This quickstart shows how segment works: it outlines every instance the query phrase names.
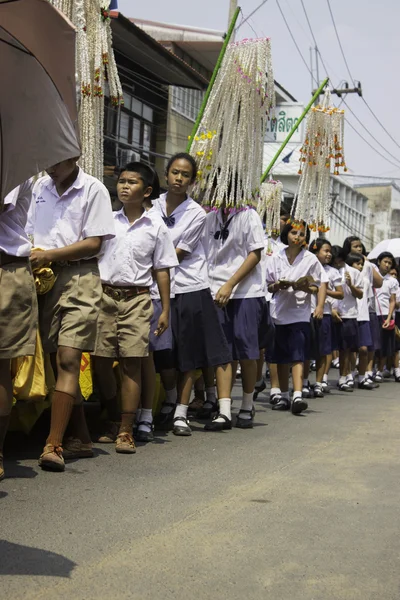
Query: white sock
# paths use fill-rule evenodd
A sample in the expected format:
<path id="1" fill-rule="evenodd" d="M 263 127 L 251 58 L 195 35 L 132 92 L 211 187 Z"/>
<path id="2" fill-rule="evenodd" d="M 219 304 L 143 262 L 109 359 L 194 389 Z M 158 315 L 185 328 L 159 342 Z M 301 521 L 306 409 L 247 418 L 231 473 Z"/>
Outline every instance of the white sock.
<path id="1" fill-rule="evenodd" d="M 339 385 L 345 384 L 347 380 L 346 376 L 340 376 L 339 379 Z"/>
<path id="2" fill-rule="evenodd" d="M 141 409 L 140 413 L 140 417 L 137 421 L 145 421 L 151 424 L 153 422 L 153 418 L 152 409 Z M 151 431 L 151 427 L 148 425 L 139 425 L 138 429 L 139 431 L 143 431 L 148 433 Z"/>
<path id="3" fill-rule="evenodd" d="M 188 406 L 181 404 L 177 404 L 174 415 L 174 419 L 178 417 L 179 421 L 178 419 L 173 425 L 187 427 L 187 425 L 186 421 L 180 419 L 186 419 L 188 410 Z"/>
<path id="4" fill-rule="evenodd" d="M 271 388 L 270 393 L 270 397 L 271 397 L 278 394 L 279 394 L 280 396 L 281 392 L 280 388 Z"/>
<path id="5" fill-rule="evenodd" d="M 247 393 L 243 392 L 241 408 L 239 410 L 252 411 L 253 407 L 253 397 L 254 391 L 250 393 Z M 250 419 L 252 414 L 248 413 L 241 413 L 240 418 L 246 419 Z"/>
<path id="6" fill-rule="evenodd" d="M 258 386 L 258 388 L 262 386 L 264 381 L 262 377 L 261 379 L 256 382 L 255 387 L 257 388 Z"/>
<path id="7" fill-rule="evenodd" d="M 373 376 L 373 372 L 371 371 L 366 371 L 365 375 L 367 379 L 372 379 Z"/>
<path id="8" fill-rule="evenodd" d="M 303 387 L 307 388 L 309 387 L 309 383 L 308 379 L 303 379 Z"/>
<path id="9" fill-rule="evenodd" d="M 339 364 L 339 358 L 336 358 L 332 360 L 332 364 L 335 365 L 335 366 Z"/>
<path id="10" fill-rule="evenodd" d="M 364 382 L 366 379 L 365 375 L 359 375 L 359 384 Z"/>
<path id="11" fill-rule="evenodd" d="M 177 389 L 176 387 L 170 390 L 166 390 L 166 402 L 176 404 L 177 400 Z M 170 413 L 173 409 L 173 408 L 163 405 L 161 409 L 161 413 L 166 414 Z"/>
<path id="12" fill-rule="evenodd" d="M 323 376 L 323 381 L 324 383 L 328 383 L 328 376 L 329 375 L 325 374 Z"/>
<path id="13" fill-rule="evenodd" d="M 378 370 L 376 371 L 376 375 L 378 375 L 382 377 L 382 372 Z"/>
<path id="14" fill-rule="evenodd" d="M 394 373 L 396 377 L 400 377 L 400 368 L 398 367 L 394 369 Z"/>
<path id="15" fill-rule="evenodd" d="M 301 399 L 302 399 L 302 392 L 298 391 L 295 391 L 293 394 L 293 401 L 295 401 Z"/>
<path id="16" fill-rule="evenodd" d="M 352 371 L 351 375 L 353 378 L 354 379 L 355 379 L 358 373 L 358 372 L 359 371 L 355 370 L 353 371 Z"/>
<path id="17" fill-rule="evenodd" d="M 355 380 L 353 379 L 353 375 L 351 373 L 347 375 L 346 378 L 346 382 Z"/>
<path id="18" fill-rule="evenodd" d="M 219 406 L 219 411 L 220 415 L 224 415 L 225 416 L 230 420 L 231 420 L 231 399 L 229 398 L 222 398 L 218 400 Z M 220 417 L 219 417 L 215 419 L 215 421 L 220 422 L 225 422 L 225 420 Z"/>

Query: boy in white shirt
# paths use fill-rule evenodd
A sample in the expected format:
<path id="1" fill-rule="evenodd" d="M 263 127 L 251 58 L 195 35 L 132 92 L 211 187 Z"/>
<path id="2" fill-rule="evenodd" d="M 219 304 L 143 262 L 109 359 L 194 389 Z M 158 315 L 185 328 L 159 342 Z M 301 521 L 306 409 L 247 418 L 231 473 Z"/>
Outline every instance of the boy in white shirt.
<path id="1" fill-rule="evenodd" d="M 47 169 L 48 175 L 38 180 L 34 186 L 30 228 L 33 234 L 35 248 L 30 255 L 33 268 L 51 263 L 56 279 L 54 287 L 39 299 L 39 322 L 44 351 L 51 354 L 57 378 L 52 400 L 50 432 L 38 464 L 43 468 L 55 471 L 65 471 L 62 445 L 64 434 L 70 420 L 72 438 L 66 448 L 70 457 L 93 457 L 92 446 L 84 415 L 79 379 L 82 351 L 93 351 L 102 290 L 97 261 L 103 241 L 114 236 L 114 227 L 109 193 L 101 182 L 79 169 L 76 158 L 63 161 Z"/>
<path id="2" fill-rule="evenodd" d="M 132 433 L 135 416 L 140 402 L 142 370 L 142 358 L 149 356 L 150 325 L 153 312 L 153 306 L 150 293 L 154 273 L 161 299 L 162 308 L 155 333 L 159 337 L 167 331 L 169 324 L 170 302 L 170 280 L 169 269 L 178 264 L 171 237 L 159 214 L 153 209 L 146 211 L 142 202 L 151 195 L 156 175 L 150 167 L 141 163 L 130 163 L 121 170 L 117 185 L 118 198 L 123 204 L 123 208 L 113 214 L 117 237 L 105 243 L 99 265 L 103 291 L 95 348 L 93 353 L 95 373 L 103 395 L 107 400 L 107 404 L 117 403 L 113 367 L 114 360 L 119 360 L 122 378 L 121 387 L 121 423 L 116 440 L 117 453 L 134 454 L 136 450 Z M 153 418 L 146 412 L 146 422 L 151 424 Z"/>
<path id="3" fill-rule="evenodd" d="M 37 322 L 37 301 L 34 281 L 29 260 L 31 249 L 31 244 L 24 229 L 26 224 L 28 211 L 31 202 L 32 182 L 29 180 L 11 192 L 5 197 L 3 206 L 0 212 L 0 327 L 1 334 L 0 339 L 0 480 L 4 479 L 3 458 L 3 446 L 10 418 L 13 400 L 11 365 L 11 359 L 23 356 L 34 355 L 35 351 Z"/>

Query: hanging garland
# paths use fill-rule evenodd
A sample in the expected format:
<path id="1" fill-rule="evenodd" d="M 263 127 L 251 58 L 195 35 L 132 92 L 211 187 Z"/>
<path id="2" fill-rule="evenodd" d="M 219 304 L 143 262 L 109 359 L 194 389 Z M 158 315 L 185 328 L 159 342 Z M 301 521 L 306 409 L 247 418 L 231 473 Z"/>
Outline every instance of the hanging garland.
<path id="1" fill-rule="evenodd" d="M 201 201 L 205 208 L 218 210 L 222 205 L 229 211 L 241 210 L 256 204 L 258 197 L 266 120 L 275 106 L 275 98 L 270 39 L 251 39 L 231 44 L 228 48 L 217 77 L 202 119 L 191 148 L 191 153 L 198 162 L 198 176 L 191 195 Z"/>
<path id="2" fill-rule="evenodd" d="M 301 153 L 299 173 L 300 177 L 295 205 L 291 215 L 294 225 L 303 221 L 307 222 L 312 231 L 325 232 L 330 229 L 327 225 L 331 206 L 330 193 L 330 179 L 332 165 L 334 175 L 339 175 L 341 167 L 347 173 L 344 155 L 344 111 L 330 106 L 331 96 L 328 89 L 324 95 L 323 101 L 321 105 L 313 108 L 308 119 L 305 140 L 300 152 Z"/>
<path id="3" fill-rule="evenodd" d="M 283 191 L 283 186 L 280 181 L 270 180 L 262 184 L 261 184 L 257 209 L 258 214 L 263 222 L 265 221 L 265 230 L 268 238 L 275 235 L 278 236 L 280 233 L 280 213 Z"/>
<path id="4" fill-rule="evenodd" d="M 123 104 L 123 94 L 112 45 L 112 35 L 109 11 L 110 0 L 49 0 L 55 7 L 65 14 L 75 26 L 77 31 L 76 40 L 76 75 L 78 91 L 79 124 L 80 128 L 81 148 L 80 164 L 84 171 L 102 180 L 104 160 L 103 149 L 104 115 L 104 94 L 106 82 L 108 82 L 111 103 L 115 106 Z"/>

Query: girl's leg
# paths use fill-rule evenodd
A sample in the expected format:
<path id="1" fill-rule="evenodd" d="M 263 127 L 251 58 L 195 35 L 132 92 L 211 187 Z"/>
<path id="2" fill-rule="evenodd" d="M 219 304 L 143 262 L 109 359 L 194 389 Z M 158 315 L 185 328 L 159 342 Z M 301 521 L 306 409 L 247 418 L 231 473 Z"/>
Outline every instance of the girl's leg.
<path id="1" fill-rule="evenodd" d="M 326 372 L 327 358 L 329 357 L 325 356 L 323 356 L 319 358 L 318 357 L 316 365 L 317 366 L 316 377 L 316 382 L 320 384 L 322 384 L 324 380 L 324 376 Z"/>
<path id="2" fill-rule="evenodd" d="M 394 375 L 395 379 L 396 382 L 400 382 L 400 371 L 399 358 L 400 354 L 397 350 L 393 356 Z"/>
<path id="3" fill-rule="evenodd" d="M 177 373 L 175 368 L 160 369 L 160 376 L 165 392 L 165 399 L 161 408 L 161 412 L 157 417 L 157 422 L 161 425 L 167 425 L 172 420 L 175 408 L 176 408 L 178 396 L 177 385 Z"/>
<path id="4" fill-rule="evenodd" d="M 179 391 L 180 403 L 176 407 L 174 415 L 174 423 L 173 434 L 180 436 L 191 436 L 191 430 L 188 424 L 187 418 L 188 404 L 189 404 L 191 391 L 194 383 L 196 371 L 192 370 L 185 373 L 182 373 L 179 382 Z"/>
<path id="5" fill-rule="evenodd" d="M 132 435 L 133 428 L 136 412 L 140 403 L 142 375 L 141 370 L 141 358 L 130 357 L 121 359 L 120 363 L 122 375 L 121 388 L 121 423 L 118 435 L 116 441 L 116 451 L 119 453 L 126 453 L 133 454 L 136 450 Z"/>
<path id="6" fill-rule="evenodd" d="M 309 381 L 310 365 L 310 360 L 306 360 L 303 364 L 303 372 L 302 391 L 302 395 L 307 398 L 311 397 L 311 390 Z M 293 368 L 292 370 L 292 377 L 293 375 Z"/>
<path id="7" fill-rule="evenodd" d="M 347 378 L 350 372 L 351 368 L 350 363 L 351 365 L 350 358 L 350 350 L 340 350 L 339 354 L 340 366 L 339 388 L 343 391 L 352 391 L 353 388 L 349 386 L 347 382 Z"/>
<path id="8" fill-rule="evenodd" d="M 273 363 L 269 363 L 268 365 L 270 373 L 270 381 L 271 385 L 270 394 L 270 401 L 275 402 L 275 400 L 280 398 L 281 391 L 278 373 L 278 369 L 277 365 Z"/>
<path id="9" fill-rule="evenodd" d="M 302 393 L 304 374 L 304 363 L 300 362 L 299 362 L 292 364 L 292 373 L 293 387 L 294 393 L 298 393 L 296 392 Z"/>
<path id="10" fill-rule="evenodd" d="M 259 358 L 257 361 L 257 374 L 255 387 L 255 391 L 253 400 L 256 400 L 259 393 L 260 393 L 266 389 L 266 384 L 263 377 L 263 369 L 265 361 L 265 349 L 261 349 Z"/>
<path id="11" fill-rule="evenodd" d="M 206 424 L 205 429 L 211 431 L 218 431 L 231 428 L 231 399 L 232 377 L 232 367 L 231 363 L 226 363 L 228 364 L 217 366 L 215 369 L 216 382 L 217 388 L 219 411 L 218 415 L 210 423 Z"/>
<path id="12" fill-rule="evenodd" d="M 273 383 L 277 383 L 277 387 L 279 390 L 279 394 L 276 398 L 277 402 L 273 404 L 273 410 L 289 410 L 290 406 L 289 391 L 289 386 L 290 364 L 280 364 L 276 366 L 278 378 Z M 271 395 L 272 393 L 272 387 L 271 389 Z"/>
<path id="13" fill-rule="evenodd" d="M 205 387 L 204 378 L 202 374 L 195 382 L 194 387 L 194 397 L 192 401 L 189 405 L 189 412 L 196 412 L 203 408 L 205 400 Z"/>
<path id="14" fill-rule="evenodd" d="M 257 375 L 257 361 L 250 359 L 244 359 L 240 361 L 242 376 L 242 383 L 243 391 L 241 407 L 239 413 L 240 419 L 248 420 L 252 420 L 253 416 L 253 398 Z"/>
<path id="15" fill-rule="evenodd" d="M 137 422 L 138 426 L 137 431 L 137 441 L 151 441 L 154 437 L 152 432 L 153 426 L 153 405 L 156 389 L 156 371 L 153 358 L 153 353 L 150 353 L 149 356 L 141 359 L 142 364 L 141 367 L 142 382 L 141 405 L 140 416 L 137 417 Z"/>
<path id="16" fill-rule="evenodd" d="M 3 452 L 4 442 L 10 420 L 13 398 L 12 387 L 11 364 L 9 359 L 2 359 L 0 362 L 0 481 L 4 478 L 3 459 Z"/>

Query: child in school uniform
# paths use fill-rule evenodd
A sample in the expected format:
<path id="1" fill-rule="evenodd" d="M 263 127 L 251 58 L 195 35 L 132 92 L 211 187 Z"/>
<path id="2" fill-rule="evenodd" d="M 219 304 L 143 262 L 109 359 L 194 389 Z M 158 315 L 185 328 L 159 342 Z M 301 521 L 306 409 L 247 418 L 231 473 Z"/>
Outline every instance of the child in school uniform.
<path id="1" fill-rule="evenodd" d="M 1 333 L 0 338 L 0 481 L 4 478 L 3 457 L 3 446 L 10 418 L 13 400 L 11 365 L 11 359 L 23 356 L 34 355 L 36 342 L 37 316 L 37 301 L 34 281 L 29 259 L 31 248 L 31 244 L 24 229 L 26 224 L 28 211 L 31 202 L 32 182 L 28 180 L 8 194 L 4 199 L 4 204 L 0 211 L 0 329 Z"/>
<path id="2" fill-rule="evenodd" d="M 395 381 L 400 383 L 400 364 L 399 360 L 400 354 L 400 340 L 396 334 L 395 339 L 395 352 L 393 356 L 393 372 Z M 400 285 L 396 292 L 395 318 L 395 322 L 396 326 L 400 329 Z M 390 275 L 399 283 L 399 271 L 397 265 L 394 265 L 390 271 Z"/>
<path id="3" fill-rule="evenodd" d="M 216 304 L 219 308 L 218 315 L 226 338 L 230 346 L 233 360 L 232 369 L 236 374 L 237 361 L 240 361 L 243 391 L 242 404 L 236 420 L 236 427 L 247 429 L 253 427 L 253 398 L 257 376 L 257 363 L 260 353 L 260 326 L 264 316 L 265 306 L 265 285 L 261 260 L 261 255 L 264 250 L 264 233 L 261 220 L 256 211 L 250 208 L 231 213 L 222 208 L 217 211 L 212 211 L 207 215 L 205 245 L 211 291 Z M 225 428 L 226 415 L 220 414 L 206 428 L 216 430 Z"/>
<path id="4" fill-rule="evenodd" d="M 133 426 L 141 395 L 142 373 L 142 359 L 149 356 L 150 325 L 154 310 L 149 291 L 153 281 L 153 272 L 161 297 L 161 309 L 158 313 L 157 323 L 153 325 L 155 336 L 162 336 L 169 327 L 170 299 L 170 285 L 169 268 L 178 264 L 170 235 L 160 216 L 152 209 L 147 212 L 142 202 L 151 195 L 155 178 L 153 170 L 146 165 L 136 162 L 122 167 L 117 184 L 118 199 L 123 203 L 123 209 L 113 213 L 116 234 L 115 238 L 105 243 L 99 264 L 103 293 L 97 328 L 96 342 L 93 353 L 96 379 L 108 405 L 117 402 L 116 396 L 111 397 L 115 389 L 113 378 L 113 362 L 119 360 L 121 372 L 121 422 L 115 442 L 116 453 L 132 454 L 136 452 L 133 436 Z M 152 422 L 150 415 L 145 413 L 142 419 L 151 426 Z M 145 406 L 144 411 L 152 410 Z"/>
<path id="5" fill-rule="evenodd" d="M 396 279 L 390 275 L 390 271 L 395 264 L 394 256 L 388 252 L 383 252 L 378 256 L 377 263 L 378 270 L 383 279 L 383 283 L 381 288 L 375 290 L 376 309 L 381 329 L 381 349 L 377 353 L 378 361 L 378 368 L 375 379 L 378 383 L 383 381 L 383 371 L 387 362 L 392 356 L 395 350 L 395 333 L 393 319 L 394 319 L 396 303 L 396 296 L 399 285 Z"/>
<path id="6" fill-rule="evenodd" d="M 104 185 L 95 178 L 83 172 L 77 164 L 77 158 L 63 161 L 49 168 L 46 176 L 38 180 L 34 187 L 29 229 L 33 232 L 35 249 L 31 253 L 32 267 L 39 267 L 50 263 L 56 277 L 55 285 L 50 291 L 39 298 L 39 322 L 44 351 L 52 355 L 53 367 L 56 373 L 56 384 L 52 399 L 50 432 L 38 464 L 44 469 L 64 472 L 63 437 L 70 421 L 71 439 L 64 445 L 67 457 L 92 457 L 93 453 L 90 436 L 87 428 L 79 385 L 80 368 L 82 351 L 93 351 L 96 335 L 96 327 L 102 293 L 97 260 L 103 241 L 114 237 L 114 227 L 109 193 Z"/>
<path id="7" fill-rule="evenodd" d="M 363 298 L 363 280 L 359 271 L 350 266 L 345 263 L 346 256 L 342 248 L 334 245 L 332 265 L 339 271 L 342 278 L 342 285 L 344 293 L 344 297 L 341 301 L 336 301 L 332 313 L 334 320 L 339 324 L 337 330 L 339 350 L 340 372 L 338 387 L 341 391 L 352 392 L 354 388 L 354 382 L 351 370 L 351 354 L 358 351 L 359 345 L 358 322 L 357 323 L 358 312 L 357 299 Z"/>
<path id="8" fill-rule="evenodd" d="M 227 425 L 229 429 L 231 398 L 231 353 L 220 323 L 216 308 L 210 292 L 204 244 L 204 237 L 206 222 L 206 212 L 188 194 L 188 188 L 195 182 L 197 171 L 196 161 L 188 154 L 179 152 L 168 161 L 166 172 L 168 191 L 154 202 L 154 207 L 161 215 L 171 234 L 179 263 L 175 270 L 175 298 L 172 303 L 172 323 L 176 361 L 176 365 L 180 373 L 179 390 L 179 402 L 174 411 L 174 403 L 169 395 L 161 410 L 165 422 L 173 420 L 173 434 L 180 436 L 191 436 L 191 431 L 187 418 L 188 406 L 197 368 L 215 367 L 220 411 L 227 419 Z"/>
<path id="9" fill-rule="evenodd" d="M 278 373 L 281 392 L 276 403 L 273 407 L 274 410 L 291 410 L 293 414 L 299 414 L 308 408 L 307 402 L 302 398 L 303 376 L 303 370 L 304 362 L 309 358 L 310 348 L 310 336 L 311 294 L 317 294 L 323 277 L 322 267 L 317 258 L 303 247 L 309 243 L 310 233 L 305 223 L 295 227 L 289 222 L 281 232 L 281 241 L 287 246 L 271 257 L 267 264 L 266 273 L 266 281 L 268 285 L 268 290 L 274 295 L 271 304 L 271 315 L 275 324 L 275 336 L 273 353 L 273 362 L 278 365 Z M 289 398 L 289 379 L 290 365 L 292 365 L 292 372 L 294 391 L 292 403 Z"/>

